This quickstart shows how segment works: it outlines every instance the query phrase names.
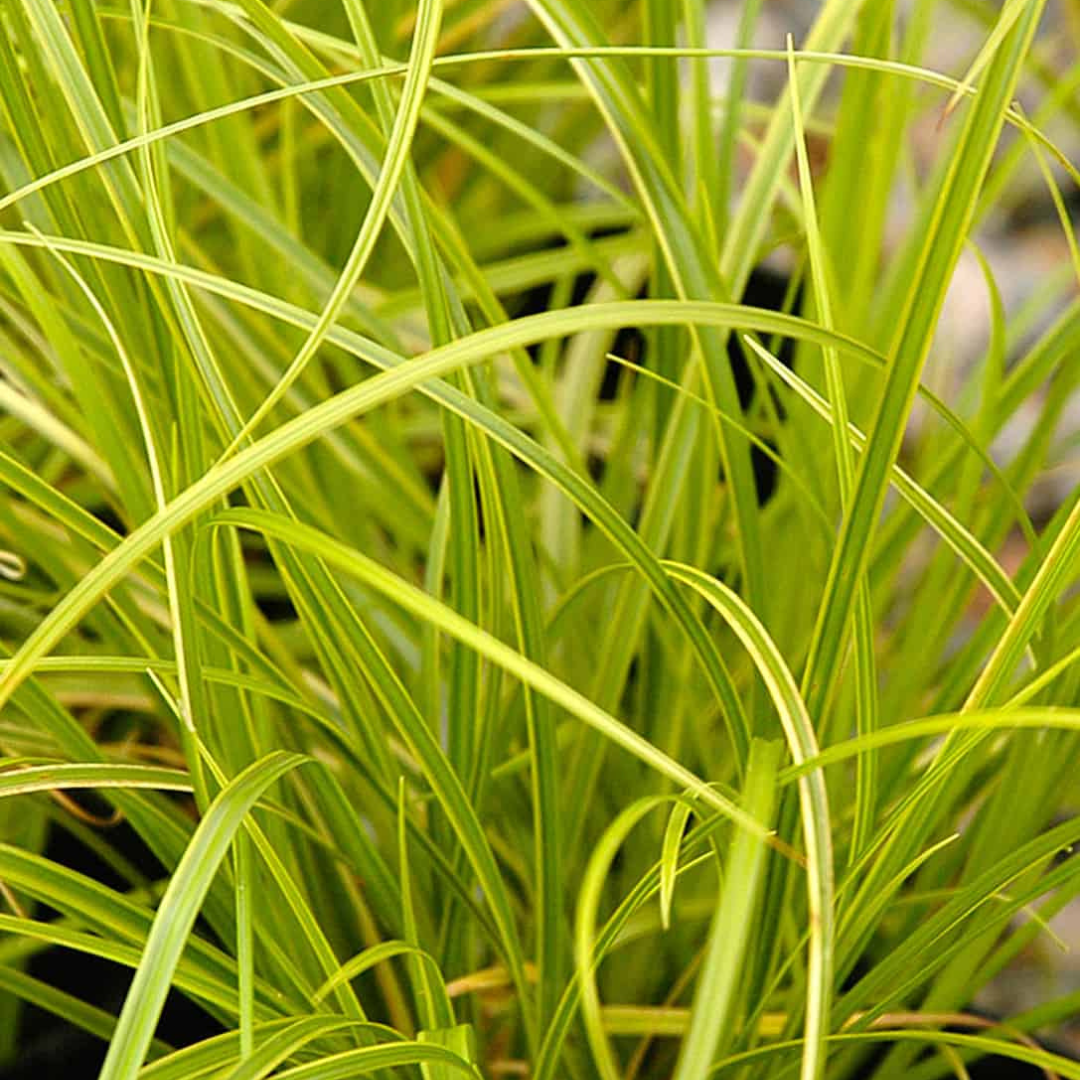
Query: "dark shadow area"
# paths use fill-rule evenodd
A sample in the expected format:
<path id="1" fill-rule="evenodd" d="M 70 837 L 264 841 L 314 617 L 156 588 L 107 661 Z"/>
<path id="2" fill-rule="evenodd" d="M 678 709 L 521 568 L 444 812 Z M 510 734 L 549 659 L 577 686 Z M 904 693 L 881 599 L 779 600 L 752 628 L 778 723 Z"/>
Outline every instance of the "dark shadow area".
<path id="1" fill-rule="evenodd" d="M 106 1045 L 102 1040 L 36 1006 L 24 1005 L 20 1012 L 19 1053 L 17 1060 L 0 1066 L 0 1080 L 90 1080 L 97 1076 L 105 1057 Z M 30 976 L 116 1015 L 123 1004 L 133 973 L 131 969 L 71 949 L 49 948 L 34 955 L 25 969 Z M 156 1036 L 177 1048 L 222 1032 L 220 1024 L 193 1002 L 174 990 L 167 997 Z M 110 888 L 123 889 L 126 885 L 113 868 L 104 862 L 67 830 L 52 823 L 44 857 L 93 879 Z M 149 879 L 160 879 L 163 869 L 129 825 L 121 823 L 109 829 L 109 844 Z M 36 918 L 48 918 L 49 910 L 39 906 L 33 913 Z"/>

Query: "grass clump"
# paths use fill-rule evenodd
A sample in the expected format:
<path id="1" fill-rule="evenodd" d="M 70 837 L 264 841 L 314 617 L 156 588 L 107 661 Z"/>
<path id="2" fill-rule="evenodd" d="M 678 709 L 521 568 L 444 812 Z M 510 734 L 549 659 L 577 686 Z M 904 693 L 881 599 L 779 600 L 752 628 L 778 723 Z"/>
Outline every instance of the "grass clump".
<path id="1" fill-rule="evenodd" d="M 798 42 L 755 48 L 773 5 L 741 4 L 734 49 L 708 48 L 713 7 L 699 0 L 419 0 L 16 1 L 0 6 L 0 641 L 0 816 L 0 1055 L 28 1062 L 41 1013 L 95 1036 L 103 1080 L 384 1074 L 634 1078 L 966 1076 L 966 1062 L 993 1053 L 1076 1078 L 1080 1068 L 1034 1041 L 1076 1011 L 1074 994 L 993 1023 L 973 1014 L 981 990 L 1046 937 L 1047 922 L 1080 892 L 1074 760 L 1078 749 L 1080 505 L 1072 484 L 1079 261 L 1066 192 L 1074 182 L 1076 26 L 1040 0 L 822 1 Z M 987 237 L 1034 189 L 1067 237 L 1023 304 L 1007 302 Z M 980 269 L 985 318 L 970 355 L 950 355 L 937 329 L 961 259 Z M 967 55 L 949 74 L 930 67 L 939 25 L 966 27 Z M 96 976 L 68 986 L 82 955 L 123 976 L 114 1002 Z M 784 269 L 776 298 L 761 303 L 762 264 Z M 780 88 L 773 98 L 748 93 L 758 71 Z M 196 1028 L 169 1024 L 184 998 Z"/>

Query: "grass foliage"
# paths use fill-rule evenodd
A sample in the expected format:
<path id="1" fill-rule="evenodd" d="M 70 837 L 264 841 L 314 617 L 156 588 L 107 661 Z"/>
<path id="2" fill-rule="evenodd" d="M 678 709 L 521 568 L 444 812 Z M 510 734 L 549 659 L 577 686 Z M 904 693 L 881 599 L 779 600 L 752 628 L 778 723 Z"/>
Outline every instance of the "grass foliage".
<path id="1" fill-rule="evenodd" d="M 399 1075 L 561 1078 L 965 1076 L 963 1062 L 991 1051 L 1079 1078 L 1080 1069 L 1032 1041 L 1080 1008 L 1075 993 L 993 1026 L 968 1012 L 979 991 L 1024 951 L 1047 949 L 1046 922 L 1080 891 L 1075 765 L 1080 747 L 1080 501 L 1034 499 L 1069 463 L 1068 405 L 1080 378 L 1080 259 L 1058 182 L 1078 179 L 1057 141 L 1076 137 L 1078 66 L 1062 74 L 1041 0 L 821 0 L 804 40 L 754 50 L 762 3 L 745 0 L 727 83 L 718 84 L 704 0 L 6 0 L 0 6 L 0 750 L 0 1054 L 18 1060 L 26 1002 L 108 1042 L 101 1080 Z M 1006 306 L 978 238 L 1034 176 L 1072 247 L 1025 304 Z M 985 271 L 981 356 L 928 369 L 944 299 L 965 248 Z M 118 1015 L 33 974 L 43 949 L 92 954 L 131 972 Z M 156 1036 L 170 988 L 197 1003 L 222 1033 L 181 1047 Z M 921 66 L 942 18 L 967 20 L 970 68 L 945 74 Z M 785 311 L 742 302 L 755 267 L 772 255 L 793 268 Z M 49 855 L 62 832 L 95 854 L 106 881 Z M 745 87 L 759 69 L 783 88 L 774 102 L 751 101 Z M 776 494 L 760 499 L 754 465 L 775 461 Z"/>

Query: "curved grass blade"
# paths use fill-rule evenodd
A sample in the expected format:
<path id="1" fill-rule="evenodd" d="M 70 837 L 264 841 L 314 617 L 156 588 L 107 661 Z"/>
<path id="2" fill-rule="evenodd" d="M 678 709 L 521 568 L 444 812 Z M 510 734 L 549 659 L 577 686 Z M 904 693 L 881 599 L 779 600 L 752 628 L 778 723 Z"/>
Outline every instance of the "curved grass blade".
<path id="1" fill-rule="evenodd" d="M 915 273 L 895 335 L 885 382 L 860 466 L 850 509 L 845 515 L 809 651 L 804 682 L 810 689 L 807 705 L 813 715 L 821 714 L 830 698 L 844 651 L 853 598 L 869 555 L 870 542 L 884 499 L 888 474 L 895 460 L 948 284 L 975 215 L 978 193 L 986 173 L 1045 0 L 1029 2 L 991 64 L 984 89 L 979 93 L 937 187 L 931 215 L 920 225 L 924 229 Z"/>
<path id="2" fill-rule="evenodd" d="M 428 355 L 393 368 L 318 405 L 206 473 L 172 501 L 169 507 L 132 532 L 63 598 L 24 643 L 0 677 L 0 705 L 7 700 L 34 665 L 99 597 L 121 578 L 167 534 L 186 523 L 228 491 L 269 464 L 337 426 L 429 379 L 480 361 L 495 352 L 587 327 L 625 325 L 628 320 L 657 325 L 678 325 L 696 321 L 777 332 L 870 355 L 869 350 L 839 335 L 831 334 L 804 320 L 742 306 L 678 301 L 627 301 L 532 316 L 482 331 L 432 351 Z M 500 429 L 501 441 L 515 453 L 532 444 L 530 458 L 543 461 L 549 474 L 558 474 L 567 493 L 582 499 L 597 524 L 621 542 L 686 628 L 692 640 L 700 642 L 702 631 L 690 611 L 672 595 L 671 586 L 636 534 L 596 496 L 590 487 L 510 426 L 491 415 L 488 430 Z M 457 399 L 463 412 L 476 416 L 480 412 L 464 397 Z M 703 654 L 708 667 L 714 663 L 712 650 L 706 644 Z"/>
<path id="3" fill-rule="evenodd" d="M 0 198 L 1 211 L 57 182 L 118 158 L 141 146 L 148 145 L 210 122 L 293 97 L 315 95 L 322 91 L 381 78 L 402 76 L 406 71 L 405 64 L 393 63 L 374 71 L 350 72 L 284 87 L 248 97 L 165 125 L 153 131 L 121 141 L 64 165 L 23 185 Z M 709 59 L 722 58 L 769 60 L 786 63 L 786 50 L 693 49 L 638 46 L 596 46 L 577 48 L 558 47 L 480 51 L 434 58 L 433 69 L 502 60 L 533 61 L 544 58 L 574 59 L 663 56 Z M 858 67 L 920 81 L 948 90 L 956 89 L 956 80 L 932 70 L 898 62 L 805 48 L 799 52 L 800 63 Z M 1034 128 L 1016 110 L 1008 109 L 1004 115 L 1009 123 L 1033 135 L 1080 184 L 1080 173 L 1063 150 L 1043 132 Z M 340 42 L 334 47 L 349 49 Z"/>
<path id="4" fill-rule="evenodd" d="M 805 1028 L 806 1034 L 801 1074 L 804 1080 L 812 1080 L 823 1072 L 825 1061 L 825 1042 L 831 1013 L 834 936 L 834 894 L 831 825 L 828 795 L 821 770 L 800 777 L 799 798 L 805 847 L 810 936 Z M 792 757 L 797 764 L 818 755 L 817 741 L 809 713 L 793 677 L 775 644 L 745 601 L 725 585 L 694 567 L 665 561 L 665 568 L 675 579 L 691 587 L 720 613 L 750 654 L 779 715 Z"/>
<path id="5" fill-rule="evenodd" d="M 602 1080 L 620 1080 L 621 1073 L 604 1030 L 601 1006 L 594 973 L 604 953 L 597 946 L 595 924 L 601 896 L 612 862 L 630 833 L 648 814 L 671 800 L 671 796 L 653 796 L 635 802 L 621 812 L 604 831 L 591 853 L 578 894 L 574 922 L 575 983 L 585 1029 L 596 1070 Z"/>
<path id="6" fill-rule="evenodd" d="M 0 770 L 0 798 L 52 790 L 125 788 L 129 789 L 146 788 L 163 791 L 192 791 L 191 778 L 182 771 L 158 767 L 114 764 L 55 764 Z"/>
<path id="7" fill-rule="evenodd" d="M 831 276 L 820 227 L 810 166 L 793 43 L 790 34 L 787 41 L 789 56 L 789 85 L 799 181 L 814 301 L 822 326 L 834 329 Z M 878 726 L 877 670 L 874 639 L 874 610 L 868 575 L 864 572 L 857 583 L 853 617 L 856 726 L 860 734 L 873 732 Z M 828 399 L 832 407 L 832 436 L 842 513 L 848 512 L 853 496 L 855 465 L 849 440 L 847 394 L 838 354 L 833 347 L 824 347 L 823 351 Z M 877 783 L 877 760 L 871 753 L 858 758 L 857 766 L 855 818 L 849 858 L 854 859 L 868 842 L 876 815 Z"/>
<path id="8" fill-rule="evenodd" d="M 659 898 L 662 927 L 666 930 L 670 927 L 672 905 L 682 839 L 693 808 L 691 802 L 679 801 L 673 807 L 665 829 L 662 843 L 660 893 Z"/>
<path id="9" fill-rule="evenodd" d="M 906 500 L 949 546 L 980 581 L 1007 614 L 1013 615 L 1021 600 L 1019 591 L 994 557 L 947 509 L 923 488 L 900 466 L 894 463 L 890 471 L 892 484 L 899 495 Z M 780 379 L 798 394 L 800 398 L 825 420 L 832 420 L 832 406 L 803 380 L 752 338 L 746 336 L 744 341 Z M 849 422 L 847 436 L 852 446 L 861 452 L 865 452 L 867 436 Z"/>
<path id="10" fill-rule="evenodd" d="M 364 1023 L 351 1018 L 311 1016 L 298 1019 L 261 1042 L 256 1051 L 244 1051 L 242 1037 L 240 1041 L 240 1061 L 233 1070 L 221 1074 L 221 1080 L 260 1080 L 316 1040 L 343 1031 L 365 1032 L 386 1036 L 392 1032 L 382 1025 Z M 139 1078 L 143 1080 L 145 1074 L 140 1071 Z M 167 1075 L 163 1069 L 161 1075 Z"/>
<path id="11" fill-rule="evenodd" d="M 726 1051 L 732 1040 L 738 1007 L 738 995 L 746 953 L 761 936 L 755 933 L 754 917 L 757 910 L 767 851 L 759 839 L 743 831 L 735 837 L 725 867 L 721 899 L 715 910 L 696 987 L 687 1030 L 672 1080 L 706 1080 L 711 1074 L 715 1058 Z M 766 827 L 775 820 L 776 778 L 783 743 L 757 740 L 751 745 L 741 805 Z"/>
<path id="12" fill-rule="evenodd" d="M 134 1080 L 143 1062 L 175 970 L 210 883 L 243 821 L 267 787 L 307 760 L 299 755 L 277 752 L 253 764 L 222 790 L 209 806 L 166 890 L 147 938 L 143 956 L 125 1000 L 101 1074 L 101 1080 Z"/>
<path id="13" fill-rule="evenodd" d="M 437 43 L 442 11 L 442 0 L 421 0 L 417 18 L 417 29 L 406 70 L 404 87 L 398 113 L 389 139 L 385 161 L 362 224 L 344 268 L 315 325 L 276 386 L 234 438 L 224 457 L 228 457 L 259 425 L 299 376 L 321 346 L 329 329 L 337 319 L 370 258 L 406 165 Z"/>
<path id="14" fill-rule="evenodd" d="M 253 529 L 314 552 L 363 580 L 365 584 L 466 644 L 553 701 L 669 779 L 758 836 L 765 836 L 766 830 L 719 793 L 592 702 L 513 649 L 456 614 L 451 609 L 362 554 L 311 527 L 256 510 L 238 509 L 215 514 L 214 525 Z"/>
<path id="15" fill-rule="evenodd" d="M 477 1078 L 480 1074 L 474 1065 L 457 1054 L 434 1042 L 405 1042 L 362 1048 L 326 1057 L 320 1060 L 285 1070 L 275 1075 L 283 1080 L 351 1080 L 354 1076 L 367 1075 L 382 1069 L 428 1063 L 441 1065 Z"/>
<path id="16" fill-rule="evenodd" d="M 236 1065 L 239 1056 L 240 1032 L 232 1031 L 215 1036 L 176 1051 L 144 1067 L 138 1074 L 139 1080 L 190 1080 L 210 1074 L 220 1075 L 221 1071 Z M 276 1048 L 288 1043 L 293 1050 L 301 1049 L 317 1039 L 350 1029 L 369 1030 L 390 1039 L 396 1033 L 382 1025 L 368 1024 L 336 1015 L 313 1015 L 296 1018 L 288 1017 L 257 1024 L 254 1034 L 261 1047 L 272 1043 Z"/>

